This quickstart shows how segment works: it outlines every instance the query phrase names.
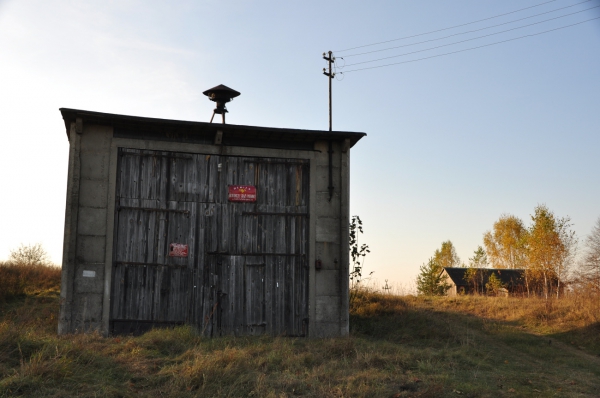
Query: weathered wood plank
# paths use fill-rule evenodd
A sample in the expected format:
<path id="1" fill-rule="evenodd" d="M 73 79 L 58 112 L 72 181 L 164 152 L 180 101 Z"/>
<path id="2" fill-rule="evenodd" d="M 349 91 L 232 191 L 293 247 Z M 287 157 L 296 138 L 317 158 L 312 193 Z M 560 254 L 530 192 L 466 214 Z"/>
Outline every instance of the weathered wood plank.
<path id="1" fill-rule="evenodd" d="M 308 306 L 308 278 L 307 259 L 308 217 L 300 215 L 308 213 L 309 191 L 308 161 L 183 154 L 153 151 L 123 150 L 121 154 L 116 203 L 121 206 L 116 224 L 117 244 L 111 319 L 147 320 L 159 322 L 193 322 L 205 335 L 230 334 L 264 334 L 303 335 Z M 228 185 L 254 185 L 257 189 L 257 203 L 233 203 L 228 201 Z M 169 243 L 188 244 L 189 257 L 168 257 Z M 265 253 L 265 256 L 249 256 L 253 253 Z"/>
<path id="2" fill-rule="evenodd" d="M 263 257 L 250 257 L 246 257 L 245 272 L 245 296 L 244 300 L 245 320 L 245 334 L 250 335 L 257 335 L 265 333 L 267 323 L 265 313 L 266 308 L 265 297 L 265 275 L 266 263 Z"/>

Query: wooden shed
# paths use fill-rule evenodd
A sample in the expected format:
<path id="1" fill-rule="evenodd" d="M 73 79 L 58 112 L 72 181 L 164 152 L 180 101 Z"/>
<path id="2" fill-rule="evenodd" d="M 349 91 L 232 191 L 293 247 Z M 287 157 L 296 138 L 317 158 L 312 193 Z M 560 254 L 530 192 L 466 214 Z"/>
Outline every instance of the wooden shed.
<path id="1" fill-rule="evenodd" d="M 154 327 L 190 324 L 207 336 L 264 334 L 319 337 L 348 335 L 348 246 L 350 149 L 365 133 L 271 128 L 137 117 L 62 108 L 61 112 L 70 144 L 60 312 L 58 330 L 60 334 L 98 330 L 104 334 L 140 333 Z"/>

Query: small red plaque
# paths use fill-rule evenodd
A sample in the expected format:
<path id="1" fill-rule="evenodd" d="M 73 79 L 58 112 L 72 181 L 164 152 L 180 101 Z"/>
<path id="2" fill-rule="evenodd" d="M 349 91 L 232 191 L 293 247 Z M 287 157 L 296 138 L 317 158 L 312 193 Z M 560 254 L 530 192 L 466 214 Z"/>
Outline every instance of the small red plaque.
<path id="1" fill-rule="evenodd" d="M 188 245 L 186 244 L 172 243 L 170 244 L 169 255 L 171 257 L 187 257 L 188 255 Z"/>
<path id="2" fill-rule="evenodd" d="M 257 195 L 256 194 L 256 186 L 240 185 L 230 185 L 229 188 L 228 200 L 231 202 L 256 202 Z"/>

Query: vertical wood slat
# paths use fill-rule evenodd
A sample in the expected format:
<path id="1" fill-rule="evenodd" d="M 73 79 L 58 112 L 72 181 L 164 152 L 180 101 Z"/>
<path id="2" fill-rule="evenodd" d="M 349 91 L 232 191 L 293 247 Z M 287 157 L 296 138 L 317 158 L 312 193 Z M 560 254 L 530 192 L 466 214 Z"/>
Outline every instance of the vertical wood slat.
<path id="1" fill-rule="evenodd" d="M 128 150 L 121 153 L 120 182 L 118 188 L 121 206 L 169 209 L 189 212 L 147 212 L 122 209 L 115 227 L 118 238 L 116 261 L 161 264 L 165 266 L 116 265 L 112 318 L 155 321 L 192 322 L 208 335 L 225 334 L 257 334 L 264 333 L 297 335 L 303 333 L 303 319 L 307 316 L 308 296 L 306 257 L 267 256 L 247 257 L 251 253 L 268 253 L 307 254 L 307 218 L 270 215 L 243 216 L 242 212 L 305 213 L 308 209 L 308 164 L 258 163 L 249 158 L 170 154 L 166 152 Z M 229 203 L 227 185 L 253 185 L 257 187 L 258 199 L 257 203 Z M 166 251 L 169 243 L 187 243 L 190 249 L 188 258 L 169 258 Z M 219 162 L 223 164 L 221 174 L 216 170 Z"/>
<path id="2" fill-rule="evenodd" d="M 168 153 L 163 152 L 132 150 L 120 150 L 119 182 L 117 192 L 117 206 L 116 241 L 115 264 L 112 299 L 112 319 L 135 321 L 182 322 L 189 318 L 189 298 L 194 251 L 192 246 L 189 258 L 169 258 L 167 248 L 169 243 L 194 240 L 195 227 L 192 223 L 195 216 L 195 202 L 175 202 L 171 207 L 175 212 L 161 211 L 169 208 L 169 192 L 176 193 L 176 189 L 169 189 L 168 182 L 173 181 L 172 174 L 185 173 L 179 165 L 191 162 L 187 159 L 173 161 Z M 176 164 L 172 168 L 169 162 Z"/>
<path id="3" fill-rule="evenodd" d="M 300 334 L 304 333 L 303 322 L 307 315 L 307 275 L 304 258 L 270 256 L 265 260 L 264 275 L 260 279 L 264 286 L 264 294 L 260 288 L 258 295 L 265 299 L 254 299 L 252 293 L 258 277 L 252 275 L 259 271 L 251 271 L 251 264 L 247 263 L 244 283 L 246 287 L 244 307 L 246 314 L 246 334 L 263 331 L 248 325 L 262 324 L 254 319 L 265 319 L 264 332 L 278 334 Z M 306 254 L 307 236 L 306 217 L 285 217 L 272 215 L 240 217 L 240 212 L 248 208 L 249 204 L 237 203 L 222 203 L 223 212 L 220 245 L 220 251 L 231 253 L 271 253 Z M 302 199 L 302 192 L 308 193 L 307 185 L 308 163 L 304 166 L 290 166 L 279 164 L 257 164 L 254 173 L 246 169 L 242 169 L 240 159 L 234 160 L 227 159 L 225 179 L 228 185 L 241 185 L 250 183 L 246 178 L 252 174 L 259 180 L 253 183 L 257 187 L 258 201 L 254 206 L 257 211 L 270 212 L 307 212 L 308 197 Z M 236 319 L 236 314 L 227 315 L 221 312 L 220 333 L 238 333 L 238 327 L 230 327 L 227 319 Z M 229 294 L 223 301 L 221 311 L 234 310 L 231 303 L 239 301 L 239 293 L 235 298 Z M 231 289 L 237 285 L 223 279 L 219 285 Z M 232 275 L 240 275 L 229 267 L 242 265 L 238 262 L 228 264 L 228 273 Z M 224 185 L 221 192 L 227 192 Z M 298 205 L 305 207 L 300 210 Z"/>

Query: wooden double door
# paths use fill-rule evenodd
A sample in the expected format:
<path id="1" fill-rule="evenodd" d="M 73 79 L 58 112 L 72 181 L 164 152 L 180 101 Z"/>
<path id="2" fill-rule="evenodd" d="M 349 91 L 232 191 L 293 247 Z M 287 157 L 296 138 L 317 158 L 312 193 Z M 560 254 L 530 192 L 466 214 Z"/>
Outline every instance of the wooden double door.
<path id="1" fill-rule="evenodd" d="M 302 336 L 308 332 L 308 242 L 309 160 L 223 156 L 120 148 L 118 155 L 110 326 L 112 333 L 140 333 L 153 327 L 192 323 L 204 334 L 210 336 L 229 334 L 243 335 L 266 334 Z M 249 195 L 241 200 L 230 193 L 255 189 L 255 198 Z"/>

